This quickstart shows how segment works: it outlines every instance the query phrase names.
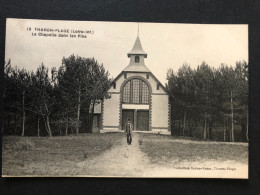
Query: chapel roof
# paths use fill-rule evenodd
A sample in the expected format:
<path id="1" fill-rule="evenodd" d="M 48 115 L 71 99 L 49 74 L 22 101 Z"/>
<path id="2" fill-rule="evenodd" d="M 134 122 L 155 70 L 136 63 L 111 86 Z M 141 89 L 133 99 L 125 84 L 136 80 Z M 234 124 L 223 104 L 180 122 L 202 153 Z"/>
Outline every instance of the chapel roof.
<path id="1" fill-rule="evenodd" d="M 147 57 L 147 53 L 143 50 L 140 40 L 139 36 L 137 36 L 135 43 L 132 50 L 128 53 L 128 57 L 130 57 L 130 55 L 138 54 L 140 55 L 144 55 L 145 59 Z"/>
<path id="2" fill-rule="evenodd" d="M 138 65 L 133 64 L 129 64 L 123 71 L 128 72 L 151 72 L 144 64 L 140 65 L 142 64 L 136 64 Z"/>

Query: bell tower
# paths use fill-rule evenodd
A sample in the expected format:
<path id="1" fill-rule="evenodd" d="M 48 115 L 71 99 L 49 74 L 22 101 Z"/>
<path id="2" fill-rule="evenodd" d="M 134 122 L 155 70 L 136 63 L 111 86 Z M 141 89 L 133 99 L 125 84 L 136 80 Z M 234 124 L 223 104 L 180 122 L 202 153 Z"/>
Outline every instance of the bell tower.
<path id="1" fill-rule="evenodd" d="M 144 65 L 144 58 L 147 58 L 147 53 L 143 50 L 139 36 L 138 34 L 134 45 L 131 51 L 127 54 L 130 59 L 130 64 L 128 65 Z"/>
<path id="2" fill-rule="evenodd" d="M 144 62 L 144 58 L 147 58 L 147 53 L 143 50 L 141 42 L 139 36 L 139 22 L 138 24 L 138 30 L 137 37 L 135 41 L 134 45 L 131 51 L 127 53 L 128 58 L 130 58 L 130 60 L 129 65 L 122 71 L 125 72 L 150 72 L 150 70 L 146 67 Z"/>

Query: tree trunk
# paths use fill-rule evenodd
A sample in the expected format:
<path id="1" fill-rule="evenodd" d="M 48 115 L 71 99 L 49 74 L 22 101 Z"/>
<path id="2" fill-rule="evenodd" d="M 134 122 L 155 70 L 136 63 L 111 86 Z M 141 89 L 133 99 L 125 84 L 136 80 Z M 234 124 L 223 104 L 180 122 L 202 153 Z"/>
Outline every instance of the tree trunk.
<path id="1" fill-rule="evenodd" d="M 17 133 L 17 115 L 15 113 L 15 136 Z"/>
<path id="2" fill-rule="evenodd" d="M 224 139 L 224 143 L 226 140 L 226 133 L 225 120 L 225 115 L 224 117 L 223 129 Z"/>
<path id="3" fill-rule="evenodd" d="M 52 137 L 52 133 L 49 121 L 49 115 L 47 115 L 46 118 L 46 122 L 49 136 Z"/>
<path id="4" fill-rule="evenodd" d="M 246 122 L 246 118 L 244 118 L 240 121 L 241 131 L 241 141 L 245 142 L 246 140 L 247 142 L 246 131 L 246 127 L 247 123 Z"/>
<path id="5" fill-rule="evenodd" d="M 209 121 L 209 132 L 208 136 L 209 134 L 209 139 L 212 140 L 212 133 L 213 129 L 212 131 L 213 127 L 213 123 L 212 116 Z"/>
<path id="6" fill-rule="evenodd" d="M 229 138 L 230 143 L 232 141 L 232 137 L 231 126 L 230 122 L 231 118 L 229 119 L 228 120 L 228 124 Z"/>
<path id="7" fill-rule="evenodd" d="M 233 113 L 233 103 L 232 90 L 231 93 L 231 141 L 234 142 L 234 128 Z"/>
<path id="8" fill-rule="evenodd" d="M 185 109 L 183 123 L 183 136 L 185 136 L 185 130 L 186 116 L 186 109 Z"/>
<path id="9" fill-rule="evenodd" d="M 48 134 L 48 129 L 44 115 L 42 116 L 43 118 L 43 120 L 45 128 Z"/>
<path id="10" fill-rule="evenodd" d="M 176 135 L 180 135 L 181 129 L 181 120 L 179 115 L 179 121 L 178 132 L 177 130 Z"/>
<path id="11" fill-rule="evenodd" d="M 24 106 L 25 102 L 25 91 L 23 91 L 22 102 L 22 108 L 23 112 L 22 110 L 23 114 L 22 127 L 22 132 L 21 136 L 24 136 L 25 128 L 25 116 L 26 118 L 25 113 L 25 104 Z"/>
<path id="12" fill-rule="evenodd" d="M 77 114 L 77 124 L 78 122 L 76 129 L 76 134 L 80 133 L 79 132 L 79 127 L 80 117 L 81 103 L 81 88 L 79 87 L 78 95 L 78 99 Z"/>
<path id="13" fill-rule="evenodd" d="M 66 121 L 65 132 L 66 137 L 68 133 L 68 117 L 67 115 Z"/>
<path id="14" fill-rule="evenodd" d="M 40 122 L 40 117 L 38 116 L 37 130 L 37 135 L 39 138 L 40 134 L 40 126 L 39 128 Z"/>
<path id="15" fill-rule="evenodd" d="M 207 119 L 207 130 L 206 128 L 207 132 L 207 141 L 209 138 L 209 131 L 210 121 L 211 120 Z"/>
<path id="16" fill-rule="evenodd" d="M 226 133 L 227 131 L 226 136 L 226 140 L 229 141 L 231 140 L 231 136 L 229 135 L 231 135 L 230 131 L 231 133 L 230 128 L 230 120 L 229 115 L 226 120 Z"/>
<path id="17" fill-rule="evenodd" d="M 187 127 L 188 125 L 188 130 L 187 134 L 190 138 L 191 134 L 191 123 L 189 118 L 188 123 Z"/>
<path id="18" fill-rule="evenodd" d="M 204 130 L 204 140 L 208 139 L 207 138 L 207 119 L 205 115 L 205 119 Z"/>

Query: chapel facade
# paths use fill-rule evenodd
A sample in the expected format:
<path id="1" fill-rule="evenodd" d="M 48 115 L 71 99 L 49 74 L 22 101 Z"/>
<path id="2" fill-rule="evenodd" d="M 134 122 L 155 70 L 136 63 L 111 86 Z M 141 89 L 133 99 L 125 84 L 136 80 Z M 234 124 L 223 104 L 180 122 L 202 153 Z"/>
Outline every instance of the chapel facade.
<path id="1" fill-rule="evenodd" d="M 93 124 L 93 131 L 105 131 L 124 130 L 128 118 L 133 125 L 134 130 L 139 131 L 145 131 L 170 132 L 170 110 L 168 94 L 164 86 L 160 82 L 145 65 L 145 58 L 147 58 L 147 53 L 143 50 L 139 36 L 137 37 L 132 50 L 127 55 L 130 60 L 129 64 L 113 81 L 108 91 L 110 99 L 104 99 L 99 105 L 95 106 L 95 112 Z"/>

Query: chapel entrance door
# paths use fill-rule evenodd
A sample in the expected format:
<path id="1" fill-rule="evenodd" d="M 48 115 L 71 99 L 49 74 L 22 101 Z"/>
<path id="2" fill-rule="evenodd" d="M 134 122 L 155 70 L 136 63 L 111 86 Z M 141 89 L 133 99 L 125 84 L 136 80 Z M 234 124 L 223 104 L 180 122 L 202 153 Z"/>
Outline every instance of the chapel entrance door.
<path id="1" fill-rule="evenodd" d="M 127 122 L 128 117 L 129 118 L 131 123 L 133 126 L 134 128 L 134 110 L 122 110 L 122 130 L 125 130 L 125 126 Z"/>
<path id="2" fill-rule="evenodd" d="M 149 131 L 149 111 L 143 110 L 138 110 L 137 113 L 137 130 L 142 131 Z"/>

